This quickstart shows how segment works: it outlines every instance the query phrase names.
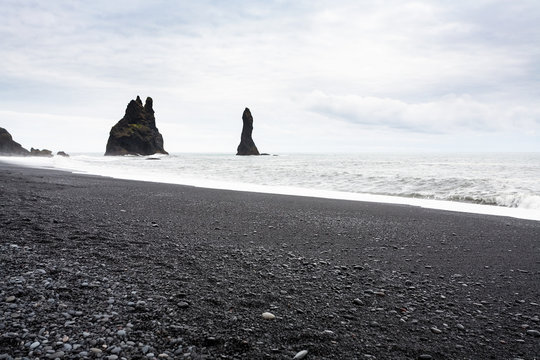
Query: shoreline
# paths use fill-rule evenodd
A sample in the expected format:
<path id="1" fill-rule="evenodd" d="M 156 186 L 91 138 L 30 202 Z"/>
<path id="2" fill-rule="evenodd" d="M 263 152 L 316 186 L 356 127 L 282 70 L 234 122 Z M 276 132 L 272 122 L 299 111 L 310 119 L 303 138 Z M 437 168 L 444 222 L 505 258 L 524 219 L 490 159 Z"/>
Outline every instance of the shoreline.
<path id="1" fill-rule="evenodd" d="M 409 206 L 208 189 L 186 186 L 123 180 L 51 170 L 20 167 L 0 163 L 0 234 L 3 240 L 0 246 L 0 276 L 5 279 L 0 288 L 0 355 L 36 358 L 128 358 L 247 359 L 291 359 L 301 350 L 309 351 L 305 359 L 418 359 L 533 358 L 540 353 L 540 255 L 540 222 L 520 219 L 444 211 Z M 263 320 L 262 312 L 272 312 L 276 319 Z"/>
<path id="2" fill-rule="evenodd" d="M 413 197 L 364 193 L 358 193 L 330 190 L 312 189 L 290 186 L 278 186 L 231 182 L 225 182 L 208 179 L 173 178 L 156 180 L 153 175 L 130 174 L 108 171 L 104 173 L 99 171 L 89 172 L 76 169 L 63 168 L 39 163 L 50 160 L 45 158 L 31 158 L 32 163 L 26 163 L 19 161 L 13 162 L 14 158 L 0 158 L 0 162 L 4 161 L 13 165 L 33 168 L 52 169 L 78 174 L 94 176 L 102 176 L 122 180 L 143 181 L 153 183 L 196 187 L 206 189 L 224 190 L 305 197 L 327 199 L 389 204 L 394 205 L 407 205 L 429 209 L 507 217 L 529 220 L 540 221 L 540 209 L 533 209 L 517 207 L 509 207 L 496 205 Z M 16 158 L 20 160 L 29 158 Z"/>

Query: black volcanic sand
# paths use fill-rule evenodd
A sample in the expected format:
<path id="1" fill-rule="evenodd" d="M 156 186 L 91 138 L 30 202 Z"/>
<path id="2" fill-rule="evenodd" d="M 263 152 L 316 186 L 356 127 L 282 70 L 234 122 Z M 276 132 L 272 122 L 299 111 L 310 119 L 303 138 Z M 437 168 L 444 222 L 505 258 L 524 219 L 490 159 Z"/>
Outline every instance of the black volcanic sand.
<path id="1" fill-rule="evenodd" d="M 532 359 L 540 357 L 540 222 L 392 205 L 203 189 L 183 186 L 126 181 L 0 164 L 0 359 L 21 358 L 73 358 L 132 359 L 168 358 L 193 359 L 291 359 L 303 349 L 309 351 L 303 359 Z M 272 312 L 276 319 L 263 319 L 262 312 Z"/>

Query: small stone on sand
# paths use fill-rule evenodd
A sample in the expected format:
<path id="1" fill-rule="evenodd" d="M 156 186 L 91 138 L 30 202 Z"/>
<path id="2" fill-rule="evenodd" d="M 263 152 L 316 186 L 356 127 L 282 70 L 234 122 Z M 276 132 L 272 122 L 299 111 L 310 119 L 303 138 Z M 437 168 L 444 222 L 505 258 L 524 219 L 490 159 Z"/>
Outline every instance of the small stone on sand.
<path id="1" fill-rule="evenodd" d="M 293 360 L 294 359 L 298 360 L 299 359 L 303 359 L 308 353 L 308 351 L 307 350 L 303 350 L 299 352 L 294 356 Z"/>
<path id="2" fill-rule="evenodd" d="M 270 320 L 275 319 L 275 315 L 269 312 L 265 312 L 261 314 L 264 319 Z"/>

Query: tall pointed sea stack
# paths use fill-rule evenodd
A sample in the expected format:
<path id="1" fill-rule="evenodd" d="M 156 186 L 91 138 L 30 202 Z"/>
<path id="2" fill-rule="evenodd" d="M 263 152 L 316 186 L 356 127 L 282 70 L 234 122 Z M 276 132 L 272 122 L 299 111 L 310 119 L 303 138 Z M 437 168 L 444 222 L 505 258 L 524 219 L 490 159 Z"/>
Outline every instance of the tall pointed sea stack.
<path id="1" fill-rule="evenodd" d="M 138 95 L 136 100 L 131 100 L 126 109 L 125 116 L 111 129 L 109 138 L 107 143 L 105 155 L 150 155 L 158 153 L 163 154 L 169 154 L 164 150 L 163 143 L 163 138 L 156 127 L 154 114 L 152 98 L 147 97 L 144 107 Z"/>
<path id="2" fill-rule="evenodd" d="M 260 154 L 252 138 L 253 124 L 253 118 L 249 109 L 247 107 L 243 113 L 242 117 L 243 123 L 243 127 L 241 135 L 241 141 L 237 149 L 237 155 L 260 155 Z"/>

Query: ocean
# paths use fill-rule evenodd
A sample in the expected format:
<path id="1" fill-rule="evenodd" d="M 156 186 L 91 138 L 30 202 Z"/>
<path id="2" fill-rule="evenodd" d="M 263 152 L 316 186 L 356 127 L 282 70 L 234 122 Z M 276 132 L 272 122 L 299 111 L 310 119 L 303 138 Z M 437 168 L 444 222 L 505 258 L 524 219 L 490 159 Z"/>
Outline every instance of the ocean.
<path id="1" fill-rule="evenodd" d="M 27 166 L 61 169 L 79 173 L 107 176 L 116 178 L 189 185 L 211 188 L 250 191 L 329 198 L 414 205 L 429 208 L 516 217 L 525 219 L 540 220 L 540 153 L 460 154 L 283 154 L 266 156 L 244 157 L 227 154 L 178 154 L 167 156 L 144 156 L 106 157 L 101 154 L 73 154 L 68 158 L 57 156 L 50 158 L 28 157 L 24 158 L 2 157 L 0 160 Z"/>

